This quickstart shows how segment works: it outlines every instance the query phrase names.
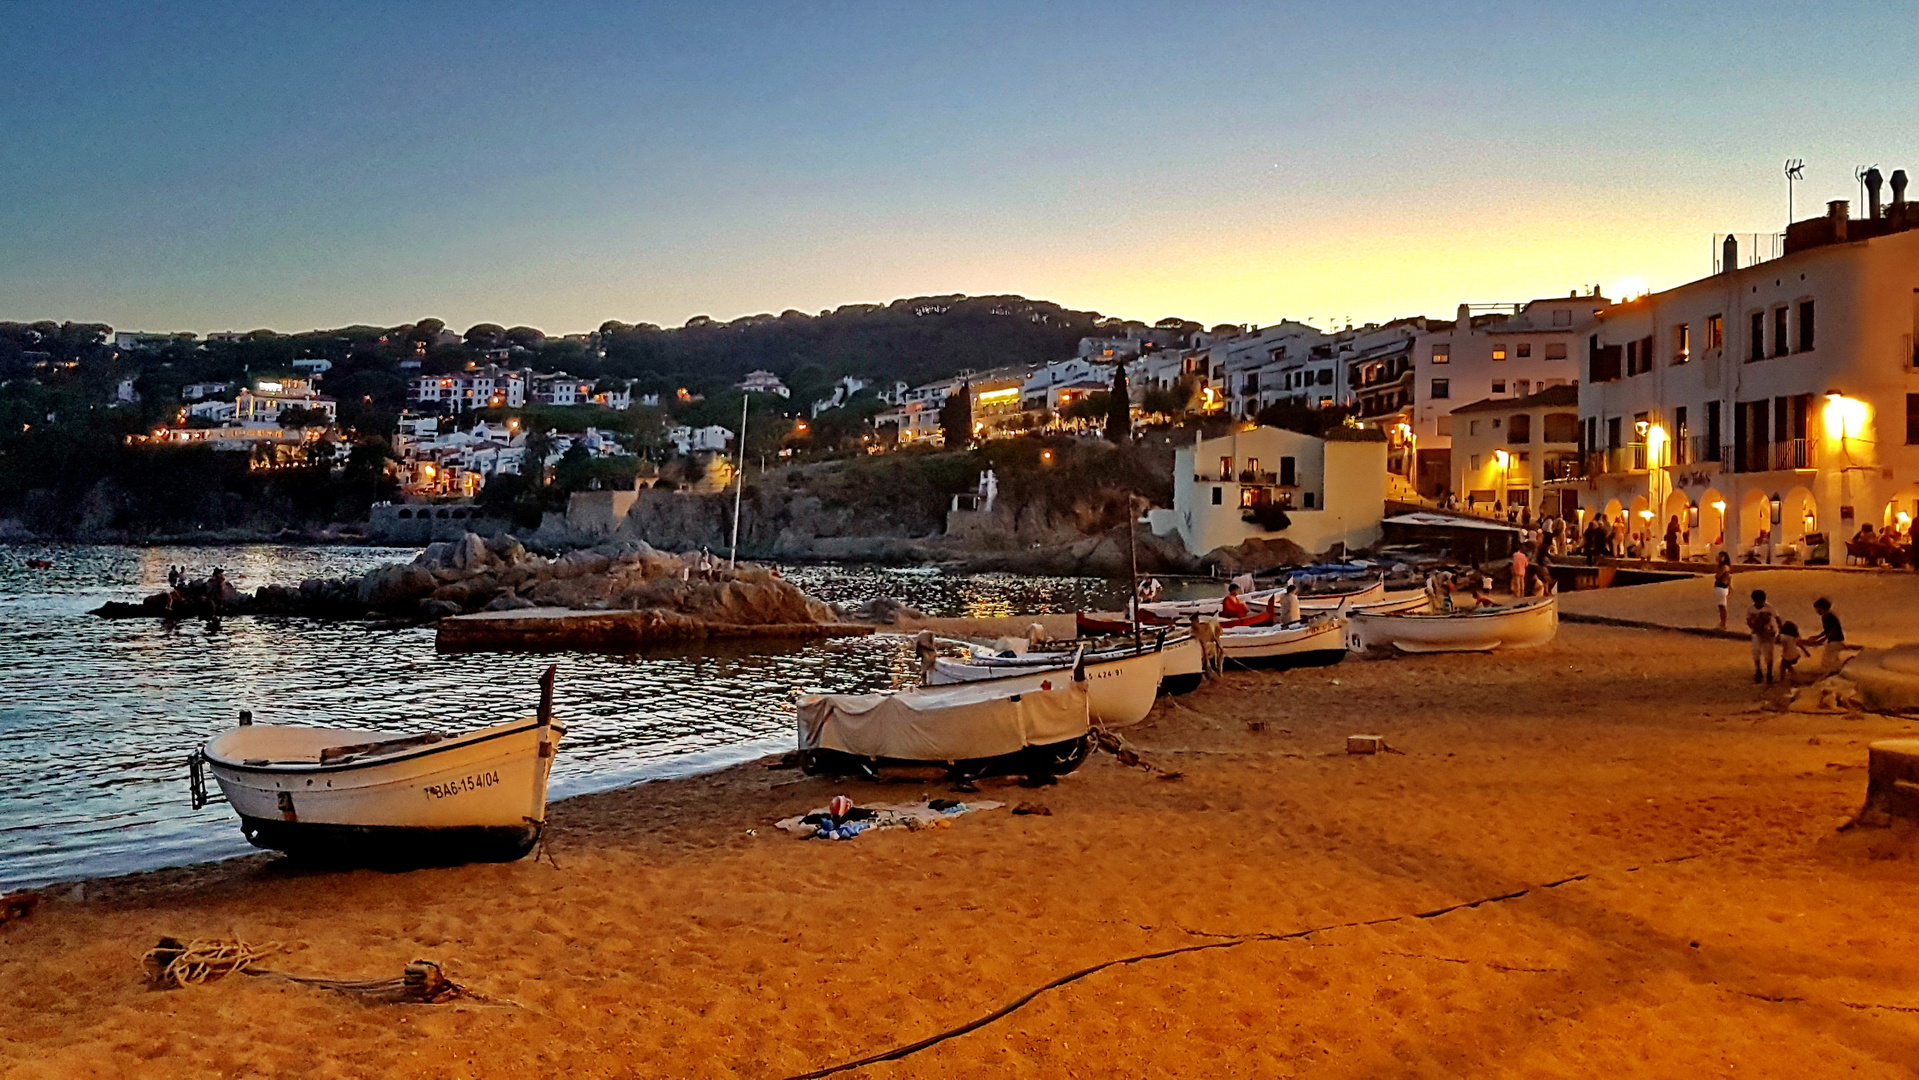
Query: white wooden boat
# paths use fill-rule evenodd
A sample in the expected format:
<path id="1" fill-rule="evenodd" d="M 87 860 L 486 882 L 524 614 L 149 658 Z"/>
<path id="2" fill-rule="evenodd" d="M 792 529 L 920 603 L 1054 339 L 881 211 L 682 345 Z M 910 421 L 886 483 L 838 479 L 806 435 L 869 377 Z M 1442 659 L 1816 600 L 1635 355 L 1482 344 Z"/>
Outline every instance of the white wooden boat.
<path id="1" fill-rule="evenodd" d="M 1431 598 L 1423 589 L 1404 592 L 1397 595 L 1387 594 L 1387 598 L 1349 605 L 1343 613 L 1349 617 L 1354 614 L 1409 614 L 1423 612 L 1430 608 Z"/>
<path id="2" fill-rule="evenodd" d="M 240 818 L 243 831 L 253 845 L 298 855 L 365 865 L 440 865 L 469 861 L 506 861 L 523 857 L 537 842 L 544 826 L 549 770 L 564 727 L 551 721 L 552 668 L 542 677 L 541 711 L 533 717 L 450 736 L 246 722 L 211 741 L 193 761 L 196 808 L 207 801 L 199 769 L 205 765 Z"/>
<path id="3" fill-rule="evenodd" d="M 1084 673 L 1070 669 L 1019 674 L 951 685 L 866 694 L 806 695 L 797 704 L 797 737 L 803 766 L 808 772 L 875 775 L 886 765 L 935 765 L 964 777 L 998 774 L 1061 774 L 1077 768 L 1090 749 L 1092 692 Z"/>
<path id="4" fill-rule="evenodd" d="M 1140 612 L 1149 620 L 1168 621 L 1189 619 L 1193 617 L 1219 614 L 1223 596 L 1192 600 L 1159 602 L 1140 605 Z M 1303 594 L 1299 597 L 1301 611 L 1334 610 L 1343 602 L 1357 604 L 1375 601 L 1385 597 L 1384 579 L 1376 579 L 1364 587 L 1350 591 L 1309 595 Z M 1243 593 L 1239 597 L 1251 611 L 1256 611 L 1279 598 L 1287 589 L 1283 587 Z"/>
<path id="5" fill-rule="evenodd" d="M 1089 714 L 1091 721 L 1105 727 L 1127 726 L 1142 721 L 1151 710 L 1170 663 L 1184 675 L 1184 668 L 1191 667 L 1195 676 L 1200 672 L 1200 646 L 1195 639 L 1187 635 L 1158 649 L 1150 643 L 1137 653 L 1130 644 L 1122 648 L 1076 654 L 1032 652 L 1016 656 L 975 655 L 967 661 L 938 657 L 925 679 L 928 686 L 945 686 L 984 682 L 1048 672 L 1057 678 L 1069 676 L 1077 659 L 1083 666 L 1090 693 Z"/>
<path id="6" fill-rule="evenodd" d="M 1345 657 L 1347 650 L 1344 635 L 1346 619 L 1331 613 L 1320 613 L 1301 622 L 1271 628 L 1234 628 L 1220 631 L 1220 644 L 1225 659 L 1249 666 L 1314 666 L 1336 663 Z"/>
<path id="7" fill-rule="evenodd" d="M 1552 595 L 1516 604 L 1456 611 L 1448 613 L 1404 614 L 1354 614 L 1348 619 L 1347 641 L 1349 649 L 1360 653 L 1375 648 L 1391 648 L 1410 653 L 1458 651 L 1489 651 L 1502 648 L 1526 648 L 1547 644 L 1555 638 L 1558 626 L 1556 596 Z"/>

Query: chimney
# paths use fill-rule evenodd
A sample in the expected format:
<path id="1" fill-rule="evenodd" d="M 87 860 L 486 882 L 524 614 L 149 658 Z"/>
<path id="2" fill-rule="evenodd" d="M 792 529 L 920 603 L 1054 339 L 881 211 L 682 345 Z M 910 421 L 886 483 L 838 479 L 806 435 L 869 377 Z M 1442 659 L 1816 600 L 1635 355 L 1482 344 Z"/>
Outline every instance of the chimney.
<path id="1" fill-rule="evenodd" d="M 1721 272 L 1730 273 L 1738 268 L 1738 244 L 1735 234 L 1727 233 L 1722 241 Z"/>
<path id="2" fill-rule="evenodd" d="M 1878 168 L 1875 166 L 1868 169 L 1863 178 L 1863 182 L 1868 192 L 1868 220 L 1878 220 L 1881 215 L 1881 186 L 1883 182 L 1883 178 Z"/>
<path id="3" fill-rule="evenodd" d="M 1464 302 L 1458 305 L 1456 316 L 1456 329 L 1463 331 L 1470 331 L 1471 325 L 1470 306 Z"/>
<path id="4" fill-rule="evenodd" d="M 1907 186 L 1907 177 L 1904 169 L 1896 170 L 1891 174 L 1890 182 L 1892 199 L 1895 204 L 1905 202 L 1905 193 Z"/>
<path id="5" fill-rule="evenodd" d="M 1847 238 L 1847 224 L 1849 216 L 1849 200 L 1833 200 L 1828 203 L 1827 217 L 1829 224 L 1832 242 L 1844 242 Z"/>

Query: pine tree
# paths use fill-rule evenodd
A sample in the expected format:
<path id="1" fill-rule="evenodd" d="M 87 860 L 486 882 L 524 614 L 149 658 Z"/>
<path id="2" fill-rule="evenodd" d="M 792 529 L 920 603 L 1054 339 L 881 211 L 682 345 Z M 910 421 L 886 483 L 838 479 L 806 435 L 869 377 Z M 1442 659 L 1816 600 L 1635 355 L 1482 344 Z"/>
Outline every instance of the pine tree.
<path id="1" fill-rule="evenodd" d="M 939 417 L 946 449 L 965 449 L 971 445 L 973 432 L 973 426 L 970 382 L 963 382 L 957 390 L 950 394 L 940 409 Z"/>
<path id="2" fill-rule="evenodd" d="M 1108 413 L 1105 430 L 1107 440 L 1116 444 L 1123 444 L 1130 437 L 1130 405 L 1128 383 L 1124 360 L 1115 362 L 1113 381 L 1108 404 Z"/>

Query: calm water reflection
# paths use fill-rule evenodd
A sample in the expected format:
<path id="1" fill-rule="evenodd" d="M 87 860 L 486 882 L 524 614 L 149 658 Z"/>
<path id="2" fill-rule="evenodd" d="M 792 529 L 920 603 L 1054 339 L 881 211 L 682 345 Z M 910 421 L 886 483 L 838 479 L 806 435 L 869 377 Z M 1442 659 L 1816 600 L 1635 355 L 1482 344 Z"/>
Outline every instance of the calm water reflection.
<path id="1" fill-rule="evenodd" d="M 560 665 L 555 709 L 571 726 L 552 776 L 556 798 L 707 769 L 790 745 L 791 701 L 804 689 L 878 689 L 912 682 L 914 669 L 902 639 L 889 636 L 796 644 L 757 643 L 642 656 L 437 654 L 430 629 L 386 630 L 300 619 L 229 619 L 217 633 L 191 621 L 172 631 L 147 620 L 104 621 L 85 613 L 107 599 L 133 599 L 164 585 L 169 565 L 185 565 L 200 576 L 220 565 L 241 588 L 351 573 L 414 555 L 413 549 L 278 547 L 166 548 L 0 546 L 0 831 L 0 889 L 225 857 L 249 851 L 227 807 L 188 808 L 185 756 L 246 708 L 260 721 L 457 730 L 529 714 L 537 701 L 536 677 L 549 661 Z M 822 599 L 853 604 L 883 594 L 939 615 L 1002 615 L 1114 605 L 1124 588 L 1099 579 L 944 574 L 862 567 L 786 567 L 787 576 Z M 51 558 L 51 570 L 27 569 L 28 558 Z"/>

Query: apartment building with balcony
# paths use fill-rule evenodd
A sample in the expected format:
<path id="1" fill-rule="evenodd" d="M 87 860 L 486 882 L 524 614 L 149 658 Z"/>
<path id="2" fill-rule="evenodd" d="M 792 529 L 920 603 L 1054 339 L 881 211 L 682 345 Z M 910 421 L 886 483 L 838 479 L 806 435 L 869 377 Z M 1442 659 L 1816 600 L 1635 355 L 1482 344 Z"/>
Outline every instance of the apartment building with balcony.
<path id="1" fill-rule="evenodd" d="M 1454 487 L 1452 412 L 1459 402 L 1523 398 L 1546 388 L 1577 384 L 1579 345 L 1608 301 L 1596 291 L 1514 304 L 1482 305 L 1460 304 L 1452 321 L 1418 318 L 1405 319 L 1355 332 L 1354 349 L 1345 362 L 1347 384 L 1361 421 L 1388 434 L 1393 470 L 1412 482 L 1422 496 L 1461 495 Z"/>
<path id="2" fill-rule="evenodd" d="M 1452 490 L 1469 509 L 1499 515 L 1510 513 L 1528 520 L 1564 512 L 1563 497 L 1571 496 L 1570 511 L 1577 512 L 1577 493 L 1547 482 L 1575 471 L 1581 465 L 1579 391 L 1576 385 L 1556 385 L 1520 398 L 1487 398 L 1452 410 Z"/>
<path id="3" fill-rule="evenodd" d="M 1745 561 L 1789 561 L 1839 546 L 1864 524 L 1899 526 L 1919 516 L 1919 368 L 1915 368 L 1915 334 L 1919 323 L 1919 204 L 1904 201 L 1904 175 L 1895 173 L 1892 205 L 1881 207 L 1875 184 L 1867 216 L 1853 220 L 1846 201 L 1831 202 L 1826 215 L 1789 225 L 1780 258 L 1740 266 L 1736 251 L 1727 251 L 1716 274 L 1604 310 L 1586 345 L 1587 378 L 1580 389 L 1582 470 L 1559 483 L 1581 490 L 1583 512 L 1626 516 L 1633 530 L 1659 536 L 1674 517 L 1680 521 L 1688 555 L 1709 557 L 1722 549 Z"/>
<path id="4" fill-rule="evenodd" d="M 1175 452 L 1173 508 L 1152 510 L 1149 519 L 1156 535 L 1178 534 L 1189 552 L 1198 555 L 1256 538 L 1290 540 L 1311 554 L 1326 553 L 1336 542 L 1351 551 L 1379 540 L 1386 496 L 1385 439 L 1378 431 L 1336 427 L 1321 438 L 1271 427 L 1250 425 L 1215 439 L 1200 438 Z"/>

